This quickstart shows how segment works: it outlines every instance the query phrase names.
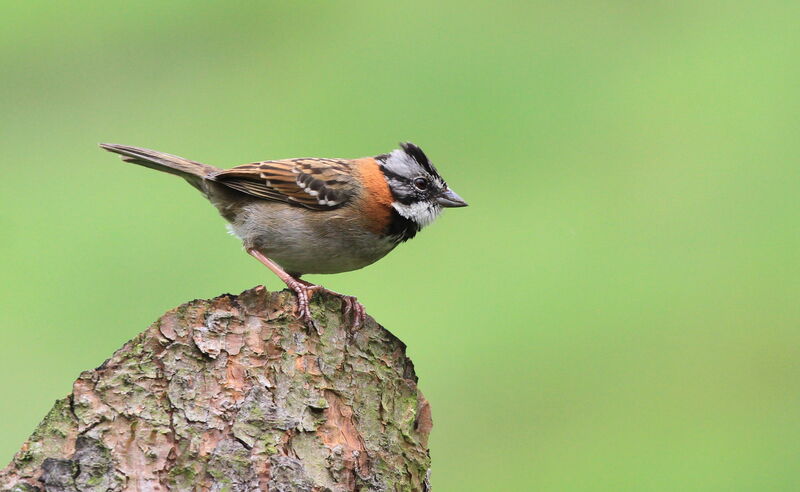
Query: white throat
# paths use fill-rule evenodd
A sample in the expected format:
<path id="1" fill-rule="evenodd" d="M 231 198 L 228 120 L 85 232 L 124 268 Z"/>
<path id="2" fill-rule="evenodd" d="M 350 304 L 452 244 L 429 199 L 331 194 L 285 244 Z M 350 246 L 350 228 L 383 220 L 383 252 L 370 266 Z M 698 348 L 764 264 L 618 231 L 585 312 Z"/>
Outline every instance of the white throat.
<path id="1" fill-rule="evenodd" d="M 421 228 L 430 224 L 438 217 L 441 212 L 441 207 L 434 203 L 428 202 L 417 202 L 407 205 L 396 201 L 392 203 L 393 208 L 402 216 L 414 222 Z"/>

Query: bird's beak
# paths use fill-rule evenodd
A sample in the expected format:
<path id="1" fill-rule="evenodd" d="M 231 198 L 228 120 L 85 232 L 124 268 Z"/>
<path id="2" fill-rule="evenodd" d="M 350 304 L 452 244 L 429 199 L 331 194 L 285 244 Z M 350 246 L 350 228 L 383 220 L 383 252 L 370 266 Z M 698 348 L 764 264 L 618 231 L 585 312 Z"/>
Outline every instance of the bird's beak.
<path id="1" fill-rule="evenodd" d="M 451 190 L 447 189 L 441 194 L 436 198 L 438 204 L 444 207 L 464 207 L 468 205 L 460 196 Z"/>

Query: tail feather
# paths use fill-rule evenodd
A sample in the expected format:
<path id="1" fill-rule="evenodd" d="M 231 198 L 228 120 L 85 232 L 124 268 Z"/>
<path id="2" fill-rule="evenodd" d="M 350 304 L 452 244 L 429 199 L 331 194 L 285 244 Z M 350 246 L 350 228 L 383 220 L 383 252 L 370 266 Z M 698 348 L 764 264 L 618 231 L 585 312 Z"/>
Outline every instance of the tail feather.
<path id="1" fill-rule="evenodd" d="M 207 175 L 220 171 L 216 167 L 189 160 L 181 157 L 153 150 L 123 145 L 100 143 L 100 147 L 108 151 L 122 155 L 123 161 L 132 163 L 183 177 L 191 184 L 202 191 L 202 181 Z"/>

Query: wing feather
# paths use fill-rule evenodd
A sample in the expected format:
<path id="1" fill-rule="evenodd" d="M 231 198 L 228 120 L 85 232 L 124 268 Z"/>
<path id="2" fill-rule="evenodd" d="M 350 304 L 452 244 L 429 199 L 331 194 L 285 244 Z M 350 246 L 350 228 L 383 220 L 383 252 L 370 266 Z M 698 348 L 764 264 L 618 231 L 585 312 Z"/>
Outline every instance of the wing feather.
<path id="1" fill-rule="evenodd" d="M 344 204 L 356 193 L 357 185 L 352 173 L 352 165 L 349 161 L 337 159 L 304 158 L 252 163 L 221 171 L 208 178 L 236 190 L 258 198 L 297 204 L 314 210 L 328 210 L 337 208 Z"/>

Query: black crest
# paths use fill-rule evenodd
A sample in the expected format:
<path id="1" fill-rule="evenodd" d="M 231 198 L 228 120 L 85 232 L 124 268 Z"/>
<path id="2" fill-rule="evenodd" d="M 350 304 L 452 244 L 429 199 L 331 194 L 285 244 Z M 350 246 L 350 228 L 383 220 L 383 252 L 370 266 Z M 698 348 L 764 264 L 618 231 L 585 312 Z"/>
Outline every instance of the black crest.
<path id="1" fill-rule="evenodd" d="M 437 171 L 420 147 L 419 147 L 410 142 L 400 143 L 402 150 L 424 168 L 427 172 L 436 177 L 440 177 Z"/>

